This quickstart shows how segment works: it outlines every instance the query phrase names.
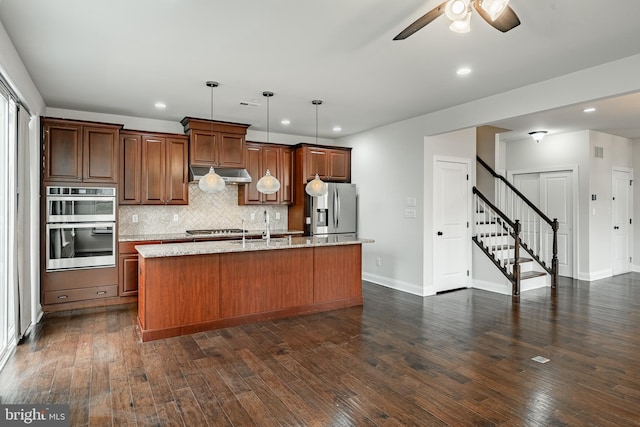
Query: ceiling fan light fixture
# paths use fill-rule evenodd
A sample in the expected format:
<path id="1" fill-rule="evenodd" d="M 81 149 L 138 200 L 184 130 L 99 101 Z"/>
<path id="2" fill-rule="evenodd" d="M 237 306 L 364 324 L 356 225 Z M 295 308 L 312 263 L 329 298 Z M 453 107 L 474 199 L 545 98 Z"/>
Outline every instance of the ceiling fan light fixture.
<path id="1" fill-rule="evenodd" d="M 449 29 L 454 32 L 459 33 L 466 33 L 470 32 L 470 30 L 471 14 L 467 14 L 467 16 L 463 19 L 459 20 L 455 20 L 450 24 Z"/>
<path id="2" fill-rule="evenodd" d="M 469 14 L 469 6 L 470 0 L 450 0 L 445 7 L 445 13 L 448 18 L 453 21 L 457 21 L 465 19 Z"/>
<path id="3" fill-rule="evenodd" d="M 529 132 L 529 135 L 538 143 L 542 140 L 547 133 L 547 131 L 531 131 L 533 132 Z"/>
<path id="4" fill-rule="evenodd" d="M 503 12 L 509 4 L 509 0 L 483 0 L 481 6 L 483 10 L 487 13 L 492 21 L 495 21 Z"/>

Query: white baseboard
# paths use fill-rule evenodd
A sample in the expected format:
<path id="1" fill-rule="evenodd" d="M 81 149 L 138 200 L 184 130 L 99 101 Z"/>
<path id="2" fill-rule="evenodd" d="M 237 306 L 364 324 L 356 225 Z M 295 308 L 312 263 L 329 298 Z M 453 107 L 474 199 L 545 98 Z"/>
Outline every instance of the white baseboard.
<path id="1" fill-rule="evenodd" d="M 362 279 L 382 286 L 419 296 L 426 296 L 422 287 L 416 284 L 405 282 L 390 278 L 369 273 L 362 273 Z"/>
<path id="2" fill-rule="evenodd" d="M 587 272 L 589 273 L 582 272 L 578 274 L 578 278 L 579 280 L 588 281 L 593 281 L 608 278 L 613 276 L 613 273 L 611 269 L 606 269 L 596 272 Z"/>
<path id="3" fill-rule="evenodd" d="M 501 294 L 506 295 L 511 295 L 512 291 L 510 284 L 508 285 L 480 280 L 474 279 L 472 286 L 473 288 L 487 291 Z"/>
<path id="4" fill-rule="evenodd" d="M 634 272 L 640 272 L 640 265 L 636 264 L 631 264 L 631 271 Z"/>

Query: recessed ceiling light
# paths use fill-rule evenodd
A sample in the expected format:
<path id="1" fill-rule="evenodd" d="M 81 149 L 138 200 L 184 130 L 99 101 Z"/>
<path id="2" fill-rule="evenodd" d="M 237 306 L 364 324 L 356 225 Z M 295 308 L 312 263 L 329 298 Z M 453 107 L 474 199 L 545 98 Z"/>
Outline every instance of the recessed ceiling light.
<path id="1" fill-rule="evenodd" d="M 339 132 L 343 129 L 339 126 L 334 126 L 333 129 L 334 132 Z"/>
<path id="2" fill-rule="evenodd" d="M 155 108 L 160 109 L 164 109 L 166 108 L 166 104 L 161 102 L 157 102 L 154 104 Z"/>
<path id="3" fill-rule="evenodd" d="M 283 119 L 282 121 L 281 119 L 281 124 L 286 125 L 288 125 L 292 122 L 288 119 Z"/>
<path id="4" fill-rule="evenodd" d="M 588 107 L 583 110 L 583 112 L 588 113 L 596 111 L 596 108 L 594 107 Z"/>
<path id="5" fill-rule="evenodd" d="M 471 73 L 471 69 L 468 67 L 462 67 L 457 70 L 456 73 L 461 76 L 467 75 Z"/>

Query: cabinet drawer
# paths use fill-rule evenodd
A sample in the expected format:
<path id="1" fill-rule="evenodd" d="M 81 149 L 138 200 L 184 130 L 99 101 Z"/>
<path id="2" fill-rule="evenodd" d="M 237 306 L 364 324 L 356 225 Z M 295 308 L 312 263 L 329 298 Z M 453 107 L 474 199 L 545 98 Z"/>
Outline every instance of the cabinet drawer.
<path id="1" fill-rule="evenodd" d="M 75 301 L 90 300 L 109 298 L 118 296 L 118 285 L 110 285 L 108 286 L 104 286 L 56 291 L 44 292 L 44 305 L 71 302 Z"/>

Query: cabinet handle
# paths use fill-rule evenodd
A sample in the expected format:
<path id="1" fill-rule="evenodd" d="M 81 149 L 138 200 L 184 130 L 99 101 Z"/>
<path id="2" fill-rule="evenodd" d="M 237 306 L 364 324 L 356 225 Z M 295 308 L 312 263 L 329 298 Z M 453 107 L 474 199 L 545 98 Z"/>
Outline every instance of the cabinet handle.
<path id="1" fill-rule="evenodd" d="M 66 295 L 61 295 L 56 298 L 58 299 L 65 299 L 69 297 Z"/>
<path id="2" fill-rule="evenodd" d="M 325 152 L 315 151 L 310 151 L 311 154 L 319 154 L 323 155 L 327 154 Z"/>
<path id="3" fill-rule="evenodd" d="M 96 294 L 99 295 L 103 295 L 107 294 L 107 291 L 97 291 Z"/>

